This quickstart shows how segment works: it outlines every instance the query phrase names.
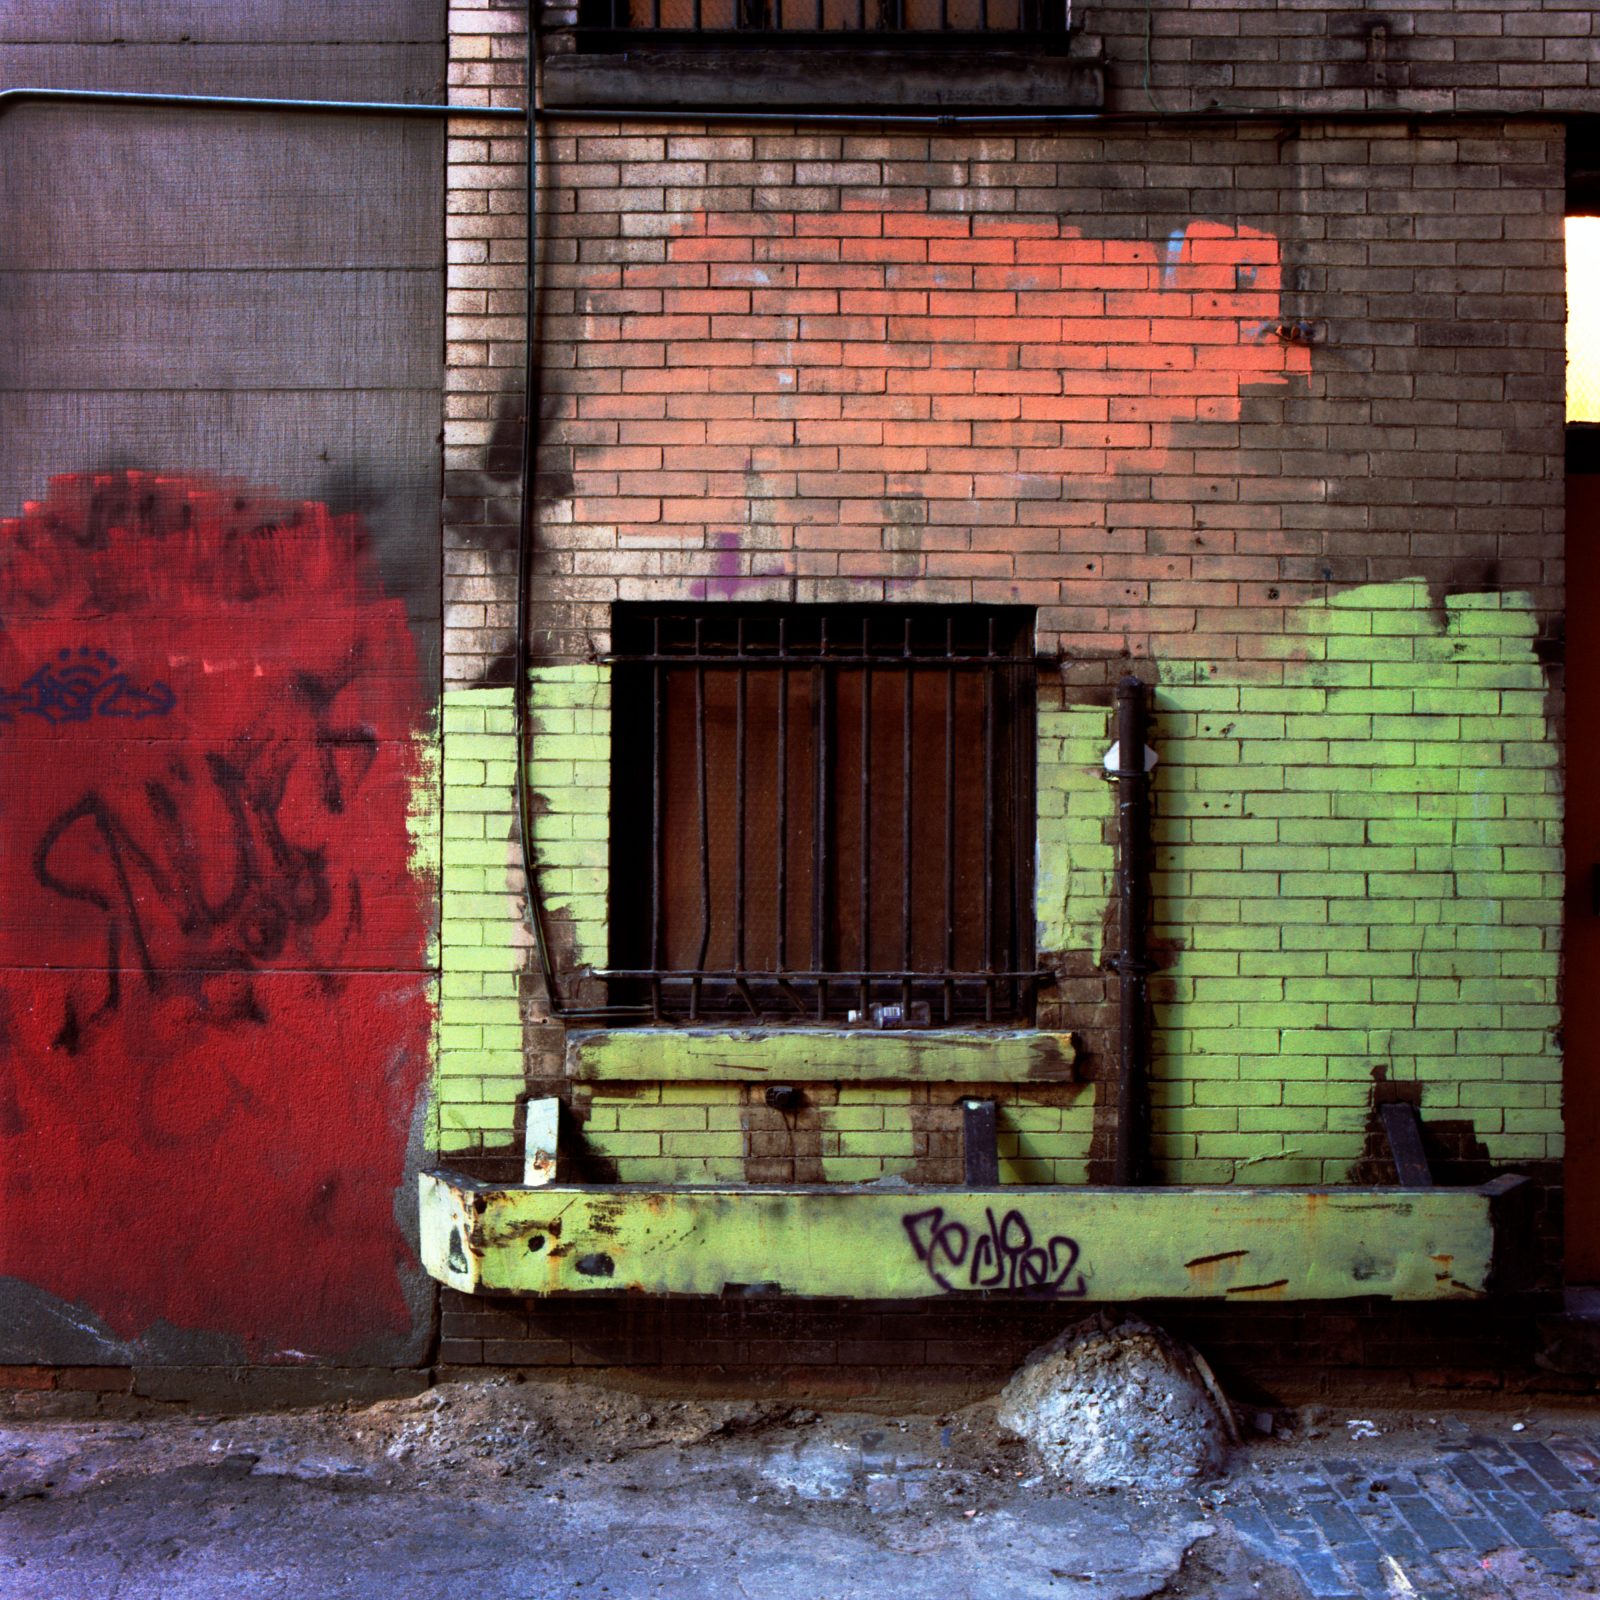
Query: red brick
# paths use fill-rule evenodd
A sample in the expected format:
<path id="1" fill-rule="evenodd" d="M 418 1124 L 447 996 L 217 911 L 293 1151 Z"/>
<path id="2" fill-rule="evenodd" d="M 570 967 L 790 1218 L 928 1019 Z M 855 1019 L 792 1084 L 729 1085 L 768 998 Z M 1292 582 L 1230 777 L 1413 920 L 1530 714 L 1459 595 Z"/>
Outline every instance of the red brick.
<path id="1" fill-rule="evenodd" d="M 33 1365 L 0 1365 L 0 1389 L 46 1391 L 55 1389 L 57 1385 L 57 1370 L 49 1367 Z"/>

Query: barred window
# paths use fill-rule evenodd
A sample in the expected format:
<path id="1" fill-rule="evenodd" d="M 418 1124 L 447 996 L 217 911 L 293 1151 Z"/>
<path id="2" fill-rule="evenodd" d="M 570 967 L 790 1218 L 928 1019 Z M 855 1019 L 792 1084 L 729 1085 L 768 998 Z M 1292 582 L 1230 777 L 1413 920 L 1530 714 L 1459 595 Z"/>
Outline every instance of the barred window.
<path id="1" fill-rule="evenodd" d="M 1065 34 L 1070 26 L 1072 0 L 582 0 L 579 11 L 580 29 L 597 31 L 764 36 L 769 40 L 823 35 L 835 40 L 850 34 L 914 33 L 924 35 Z"/>
<path id="2" fill-rule="evenodd" d="M 690 606 L 659 608 L 619 604 L 613 617 L 612 975 L 615 1000 L 647 1005 L 656 1018 L 837 1021 L 884 1005 L 941 1023 L 1027 1021 L 1033 1012 L 1032 875 L 1034 724 L 1032 613 L 1019 608 Z"/>

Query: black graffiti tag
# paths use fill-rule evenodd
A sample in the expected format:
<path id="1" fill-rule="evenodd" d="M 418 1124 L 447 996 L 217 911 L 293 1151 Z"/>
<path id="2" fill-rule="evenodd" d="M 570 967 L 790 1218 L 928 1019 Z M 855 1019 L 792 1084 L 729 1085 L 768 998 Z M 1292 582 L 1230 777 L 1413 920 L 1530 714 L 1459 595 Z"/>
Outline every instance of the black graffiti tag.
<path id="1" fill-rule="evenodd" d="M 945 1291 L 991 1290 L 1044 1299 L 1082 1298 L 1088 1290 L 1084 1274 L 1074 1271 L 1080 1257 L 1080 1245 L 1067 1235 L 1054 1234 L 1036 1244 L 1032 1227 L 1018 1208 L 1010 1208 L 997 1220 L 994 1209 L 985 1207 L 986 1228 L 975 1231 L 937 1206 L 903 1216 L 902 1221 L 915 1252 L 933 1281 Z"/>
<path id="2" fill-rule="evenodd" d="M 203 757 L 207 782 L 227 821 L 219 834 L 206 824 L 193 776 L 181 763 L 143 784 L 144 818 L 93 788 L 49 823 L 32 854 L 32 872 L 40 886 L 63 899 L 92 907 L 105 917 L 105 991 L 86 1013 L 69 993 L 55 1047 L 75 1055 L 87 1034 L 121 1008 L 123 972 L 135 972 L 147 991 L 159 994 L 179 973 L 233 975 L 219 992 L 202 991 L 201 1015 L 214 1027 L 266 1021 L 249 975 L 293 946 L 302 965 L 322 973 L 362 926 L 360 883 L 352 873 L 347 889 L 344 925 L 333 950 L 307 941 L 329 921 L 336 900 L 326 845 L 300 843 L 288 836 L 282 812 L 299 751 L 290 741 L 239 742 Z M 169 949 L 155 950 L 158 905 Z"/>

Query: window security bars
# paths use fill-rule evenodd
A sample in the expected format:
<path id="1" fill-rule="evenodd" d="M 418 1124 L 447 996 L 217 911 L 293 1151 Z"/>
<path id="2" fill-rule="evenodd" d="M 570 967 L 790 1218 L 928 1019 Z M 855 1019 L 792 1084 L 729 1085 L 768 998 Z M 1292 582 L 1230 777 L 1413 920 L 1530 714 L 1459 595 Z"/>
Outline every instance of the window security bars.
<path id="1" fill-rule="evenodd" d="M 592 33 L 663 33 L 691 37 L 709 34 L 746 36 L 771 42 L 798 42 L 801 37 L 822 35 L 832 45 L 846 36 L 859 35 L 865 44 L 886 33 L 959 36 L 1009 34 L 1032 36 L 1065 35 L 1071 24 L 1071 0 L 581 0 L 579 29 Z"/>
<path id="2" fill-rule="evenodd" d="M 647 1006 L 654 1018 L 839 1021 L 876 1006 L 927 1007 L 930 1021 L 988 1023 L 1031 1019 L 1037 980 L 1032 949 L 1034 698 L 1031 613 L 1015 608 L 617 607 L 613 621 L 612 997 Z"/>

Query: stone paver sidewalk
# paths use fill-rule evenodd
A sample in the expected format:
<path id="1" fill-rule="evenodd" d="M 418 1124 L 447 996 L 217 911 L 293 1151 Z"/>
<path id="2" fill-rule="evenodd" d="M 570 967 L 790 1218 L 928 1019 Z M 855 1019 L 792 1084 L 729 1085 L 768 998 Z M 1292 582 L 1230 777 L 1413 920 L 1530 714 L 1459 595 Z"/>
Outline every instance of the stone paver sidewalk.
<path id="1" fill-rule="evenodd" d="M 1509 1596 L 1516 1600 L 1600 1593 L 1600 1447 L 1593 1436 L 1557 1425 L 1541 1427 L 1495 1418 L 1484 1427 L 1445 1421 L 1436 1452 L 1420 1453 L 1411 1437 L 1384 1448 L 1383 1438 L 1361 1440 L 1362 1453 L 1329 1455 L 1305 1464 L 1274 1465 L 1268 1456 L 1239 1478 L 1219 1513 L 1263 1557 L 1290 1564 L 1315 1600 L 1408 1596 L 1437 1600 L 1458 1596 Z"/>

